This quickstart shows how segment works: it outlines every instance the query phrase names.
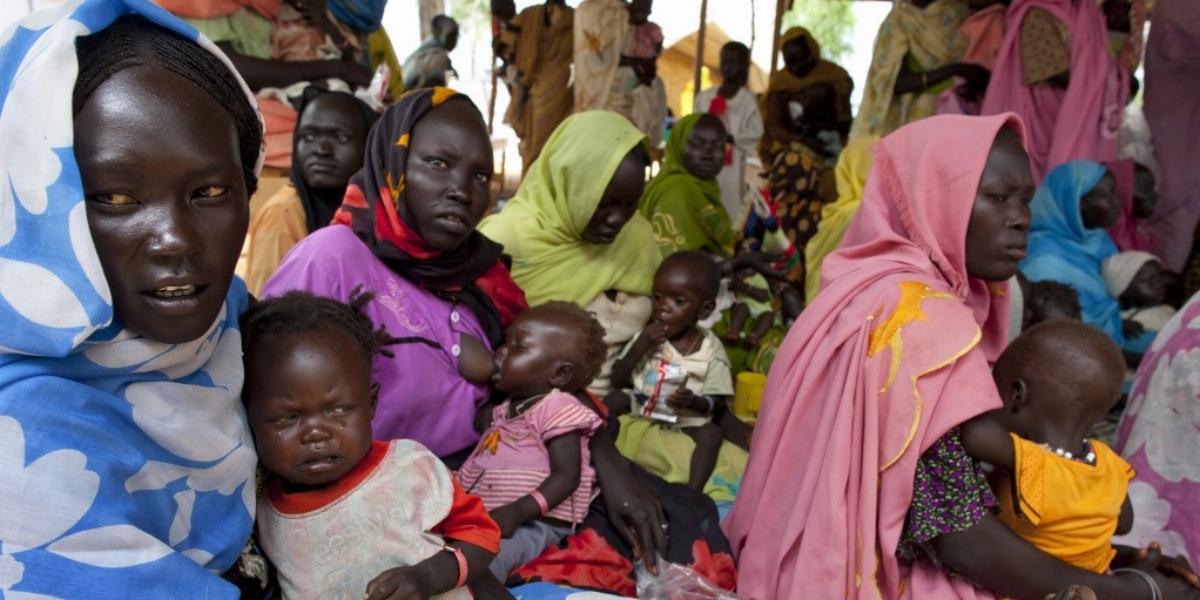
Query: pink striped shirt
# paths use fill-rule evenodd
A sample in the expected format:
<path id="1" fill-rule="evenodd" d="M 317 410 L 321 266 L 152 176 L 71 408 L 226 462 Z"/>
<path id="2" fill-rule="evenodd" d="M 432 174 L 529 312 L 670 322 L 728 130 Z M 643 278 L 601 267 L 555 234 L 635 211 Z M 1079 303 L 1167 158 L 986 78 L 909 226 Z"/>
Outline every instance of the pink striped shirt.
<path id="1" fill-rule="evenodd" d="M 476 449 L 455 476 L 467 491 L 481 498 L 488 510 L 514 502 L 538 488 L 550 474 L 549 454 L 545 444 L 548 440 L 575 431 L 581 432 L 581 482 L 572 495 L 549 511 L 546 516 L 572 523 L 580 523 L 586 515 L 595 488 L 596 474 L 591 464 L 588 443 L 591 436 L 603 423 L 602 418 L 568 393 L 553 391 L 523 413 L 511 419 L 507 418 L 511 400 L 494 409 L 492 426 L 483 436 Z"/>

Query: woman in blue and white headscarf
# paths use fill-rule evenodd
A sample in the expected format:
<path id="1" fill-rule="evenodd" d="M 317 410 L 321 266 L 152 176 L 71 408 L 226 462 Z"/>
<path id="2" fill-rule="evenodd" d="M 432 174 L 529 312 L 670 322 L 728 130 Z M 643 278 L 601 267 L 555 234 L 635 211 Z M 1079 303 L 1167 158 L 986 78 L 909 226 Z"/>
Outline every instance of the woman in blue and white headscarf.
<path id="1" fill-rule="evenodd" d="M 232 273 L 247 229 L 248 203 L 261 164 L 262 126 L 247 88 L 212 42 L 147 0 L 85 0 L 31 15 L 0 35 L 0 170 L 7 185 L 0 187 L 0 484 L 0 595 L 5 597 L 236 598 L 238 590 L 218 576 L 233 565 L 252 530 L 256 458 L 239 396 L 243 378 L 238 318 L 249 302 L 244 286 Z"/>
<path id="2" fill-rule="evenodd" d="M 1029 234 L 1028 255 L 1020 264 L 1021 271 L 1031 282 L 1050 280 L 1068 285 L 1077 292 L 1084 322 L 1103 330 L 1119 346 L 1136 353 L 1142 352 L 1149 341 L 1141 326 L 1122 320 L 1119 301 L 1109 293 L 1102 276 L 1102 266 L 1105 259 L 1117 253 L 1118 249 L 1107 231 L 1120 217 L 1120 200 L 1116 197 L 1114 176 L 1104 165 L 1090 161 L 1071 161 L 1058 166 L 1049 173 L 1038 189 L 1031 203 L 1032 221 Z"/>

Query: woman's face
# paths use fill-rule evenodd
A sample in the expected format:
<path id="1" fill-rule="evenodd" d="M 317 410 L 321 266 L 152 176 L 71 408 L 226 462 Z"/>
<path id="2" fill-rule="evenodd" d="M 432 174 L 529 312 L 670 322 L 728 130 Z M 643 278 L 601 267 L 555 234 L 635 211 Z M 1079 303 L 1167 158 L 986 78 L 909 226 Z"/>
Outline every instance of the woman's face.
<path id="1" fill-rule="evenodd" d="M 469 237 L 487 210 L 489 203 L 489 184 L 493 171 L 491 144 L 481 117 L 471 104 L 460 100 L 450 100 L 432 109 L 413 128 L 405 175 L 408 210 L 416 230 L 430 247 L 441 252 L 453 252 Z"/>
<path id="2" fill-rule="evenodd" d="M 802 77 L 808 74 L 817 65 L 817 59 L 810 50 L 808 43 L 802 38 L 797 38 L 786 43 L 782 48 L 783 58 L 786 66 L 789 71 L 798 76 Z"/>
<path id="3" fill-rule="evenodd" d="M 308 102 L 300 116 L 296 130 L 297 139 L 295 160 L 299 161 L 303 178 L 310 187 L 321 189 L 344 189 L 352 175 L 362 168 L 367 131 L 361 110 L 352 99 L 340 94 L 322 94 Z"/>
<path id="4" fill-rule="evenodd" d="M 248 227 L 248 200 L 235 126 L 231 117 L 212 97 L 187 80 L 159 67 L 136 67 L 120 71 L 96 88 L 75 118 L 75 155 L 82 176 L 88 225 L 110 289 L 116 318 L 131 331 L 161 343 L 181 343 L 199 338 L 213 324 L 223 304 Z"/>
<path id="5" fill-rule="evenodd" d="M 719 118 L 710 115 L 703 115 L 691 131 L 685 146 L 683 161 L 685 169 L 695 177 L 706 180 L 713 179 L 719 174 L 724 165 L 726 145 L 726 131 Z"/>
<path id="6" fill-rule="evenodd" d="M 1084 226 L 1089 229 L 1107 229 L 1116 225 L 1120 216 L 1120 203 L 1115 191 L 1115 179 L 1111 172 L 1106 172 L 1094 188 L 1082 197 L 1080 201 L 1080 210 Z"/>
<path id="7" fill-rule="evenodd" d="M 968 227 L 966 245 L 966 267 L 970 277 L 990 281 L 1004 281 L 1016 274 L 1019 262 L 1025 258 L 1031 214 L 1029 206 L 1035 190 L 1027 155 L 1015 133 L 1006 128 L 1001 130 L 992 147 L 981 176 Z"/>
<path id="8" fill-rule="evenodd" d="M 635 149 L 624 157 L 606 188 L 596 209 L 581 237 L 583 241 L 595 244 L 611 244 L 636 211 L 645 185 L 645 166 Z"/>

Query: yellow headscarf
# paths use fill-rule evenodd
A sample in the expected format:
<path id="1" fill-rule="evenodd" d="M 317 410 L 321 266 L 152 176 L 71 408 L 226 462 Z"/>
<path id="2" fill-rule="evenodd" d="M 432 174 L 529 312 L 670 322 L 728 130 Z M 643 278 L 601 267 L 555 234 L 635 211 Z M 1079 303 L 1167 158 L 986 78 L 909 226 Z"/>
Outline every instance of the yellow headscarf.
<path id="1" fill-rule="evenodd" d="M 825 257 L 838 248 L 844 234 L 860 205 L 866 180 L 874 161 L 873 147 L 879 138 L 875 136 L 867 136 L 850 141 L 840 154 L 835 170 L 835 175 L 838 197 L 836 201 L 823 207 L 817 233 L 810 239 L 805 248 L 806 273 L 805 288 L 806 301 L 810 303 L 820 289 L 820 268 Z"/>
<path id="2" fill-rule="evenodd" d="M 661 259 L 650 225 L 639 213 L 634 215 L 611 244 L 591 244 L 581 238 L 620 162 L 631 149 L 645 142 L 645 136 L 622 116 L 606 111 L 588 111 L 568 117 L 551 135 L 538 159 L 534 162 L 518 190 L 501 212 L 485 219 L 478 227 L 486 236 L 503 245 L 506 253 L 513 257 L 512 274 L 531 306 L 552 300 L 569 301 L 583 306 L 608 289 L 648 296 L 655 271 Z"/>

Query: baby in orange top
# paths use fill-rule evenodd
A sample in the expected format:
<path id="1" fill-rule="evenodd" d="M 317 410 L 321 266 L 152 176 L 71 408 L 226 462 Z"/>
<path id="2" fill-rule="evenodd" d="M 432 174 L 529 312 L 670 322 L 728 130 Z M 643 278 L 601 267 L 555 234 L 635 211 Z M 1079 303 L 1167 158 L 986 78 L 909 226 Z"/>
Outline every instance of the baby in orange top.
<path id="1" fill-rule="evenodd" d="M 1134 469 L 1104 443 L 1084 437 L 1120 399 L 1125 366 L 1121 351 L 1103 332 L 1077 321 L 1051 320 L 1031 328 L 1008 347 L 994 366 L 994 375 L 1004 406 L 976 418 L 962 426 L 962 439 L 968 455 L 997 467 L 992 480 L 1000 505 L 999 519 L 1037 548 L 1079 568 L 1101 573 L 1122 564 L 1113 564 L 1118 554 L 1110 539 L 1131 529 L 1133 514 L 1126 492 Z"/>

